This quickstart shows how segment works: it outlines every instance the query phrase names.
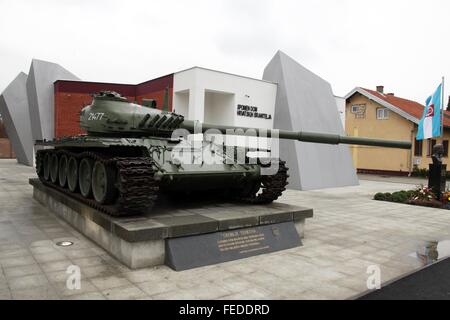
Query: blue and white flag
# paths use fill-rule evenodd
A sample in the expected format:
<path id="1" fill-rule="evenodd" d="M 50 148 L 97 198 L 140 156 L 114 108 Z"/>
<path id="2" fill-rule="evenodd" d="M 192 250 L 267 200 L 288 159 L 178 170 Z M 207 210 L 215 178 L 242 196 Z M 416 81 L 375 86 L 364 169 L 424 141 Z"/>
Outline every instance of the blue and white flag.
<path id="1" fill-rule="evenodd" d="M 426 100 L 426 105 L 421 121 L 420 119 L 416 140 L 422 140 L 441 136 L 441 98 L 442 84 L 440 84 L 435 93 Z"/>

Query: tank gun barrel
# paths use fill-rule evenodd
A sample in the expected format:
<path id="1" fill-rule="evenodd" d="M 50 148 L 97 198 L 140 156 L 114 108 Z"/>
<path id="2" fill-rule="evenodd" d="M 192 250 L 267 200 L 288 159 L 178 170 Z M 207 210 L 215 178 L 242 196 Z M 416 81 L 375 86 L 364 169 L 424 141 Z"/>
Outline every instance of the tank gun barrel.
<path id="1" fill-rule="evenodd" d="M 296 131 L 264 129 L 240 127 L 216 125 L 196 122 L 191 120 L 184 120 L 179 127 L 186 129 L 191 132 L 195 132 L 196 127 L 201 128 L 201 132 L 203 133 L 210 129 L 214 129 L 218 130 L 224 134 L 228 134 L 241 135 L 248 130 L 253 130 L 258 136 L 261 135 L 267 137 L 277 137 L 281 139 L 294 140 L 305 142 L 336 145 L 341 144 L 361 145 L 370 146 L 374 146 L 390 148 L 411 149 L 412 145 L 410 141 L 400 141 L 377 139 L 372 139 L 368 138 L 343 136 L 335 134 Z"/>
<path id="2" fill-rule="evenodd" d="M 80 116 L 80 127 L 92 135 L 114 134 L 149 135 L 168 135 L 175 130 L 180 128 L 185 129 L 192 133 L 203 133 L 211 129 L 219 130 L 222 134 L 241 135 L 250 135 L 264 137 L 271 137 L 289 140 L 333 145 L 344 144 L 362 145 L 406 149 L 411 149 L 411 141 L 395 141 L 343 136 L 335 134 L 268 129 L 227 126 L 203 123 L 198 121 L 186 120 L 183 115 L 172 112 L 163 111 L 131 103 L 118 93 L 105 91 L 95 95 L 92 104 L 82 109 Z"/>

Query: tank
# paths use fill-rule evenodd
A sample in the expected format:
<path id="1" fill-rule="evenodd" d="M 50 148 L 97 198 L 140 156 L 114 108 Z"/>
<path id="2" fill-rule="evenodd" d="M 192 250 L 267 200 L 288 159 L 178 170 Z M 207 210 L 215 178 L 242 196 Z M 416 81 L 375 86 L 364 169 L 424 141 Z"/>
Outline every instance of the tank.
<path id="1" fill-rule="evenodd" d="M 267 204 L 279 199 L 288 184 L 288 168 L 284 160 L 271 158 L 268 147 L 251 148 L 247 146 L 231 145 L 220 140 L 222 132 L 232 136 L 247 135 L 328 144 L 351 144 L 410 149 L 411 142 L 367 139 L 328 134 L 220 126 L 187 120 L 182 115 L 157 109 L 153 100 L 142 104 L 131 103 L 116 92 L 104 91 L 93 95 L 93 102 L 80 111 L 80 125 L 86 134 L 47 141 L 37 141 L 36 164 L 37 175 L 43 183 L 110 215 L 121 216 L 149 213 L 162 194 L 182 195 L 214 193 L 235 201 L 254 204 Z M 276 168 L 269 175 L 270 168 Z"/>

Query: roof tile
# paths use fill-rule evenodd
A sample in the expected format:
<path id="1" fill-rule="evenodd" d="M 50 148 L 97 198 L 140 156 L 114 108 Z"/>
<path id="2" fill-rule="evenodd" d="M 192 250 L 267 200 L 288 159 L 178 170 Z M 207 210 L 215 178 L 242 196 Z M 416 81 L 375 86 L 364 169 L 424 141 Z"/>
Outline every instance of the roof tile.
<path id="1" fill-rule="evenodd" d="M 392 95 L 387 94 L 383 94 L 376 91 L 364 88 L 360 88 L 365 91 L 377 97 L 409 114 L 415 118 L 419 120 L 422 118 L 423 113 L 425 106 L 417 102 Z M 445 111 L 444 116 L 444 123 L 445 127 L 450 127 L 450 111 Z"/>

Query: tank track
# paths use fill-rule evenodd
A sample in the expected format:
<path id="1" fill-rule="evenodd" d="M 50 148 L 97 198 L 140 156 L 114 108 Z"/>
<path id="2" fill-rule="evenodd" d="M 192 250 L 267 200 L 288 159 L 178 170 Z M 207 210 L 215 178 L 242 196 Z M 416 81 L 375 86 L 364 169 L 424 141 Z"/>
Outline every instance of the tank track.
<path id="1" fill-rule="evenodd" d="M 64 150 L 38 150 L 36 156 L 36 170 L 39 178 L 45 185 L 58 190 L 79 201 L 86 204 L 95 209 L 112 216 L 128 216 L 138 214 L 146 213 L 153 207 L 158 196 L 159 187 L 157 182 L 154 178 L 153 162 L 151 158 L 145 157 L 112 157 L 94 152 L 89 152 L 75 153 Z M 116 184 L 118 195 L 116 203 L 109 205 L 103 205 L 97 202 L 93 199 L 83 197 L 80 193 L 74 193 L 69 190 L 51 182 L 46 180 L 43 175 L 43 160 L 46 152 L 56 153 L 60 155 L 72 156 L 80 160 L 87 157 L 97 161 L 101 161 L 106 165 L 114 166 L 117 170 L 118 178 Z"/>
<path id="2" fill-rule="evenodd" d="M 286 167 L 286 162 L 279 159 L 278 161 L 279 167 L 278 172 L 274 175 L 268 175 L 262 176 L 261 182 L 254 187 L 248 194 L 239 196 L 238 199 L 239 201 L 251 204 L 267 204 L 271 203 L 279 198 L 286 189 L 286 186 L 289 184 L 287 180 L 289 176 L 287 173 L 288 171 L 288 167 Z M 271 164 L 260 164 L 261 167 L 270 167 Z M 258 195 L 257 193 L 260 189 L 261 191 Z"/>

